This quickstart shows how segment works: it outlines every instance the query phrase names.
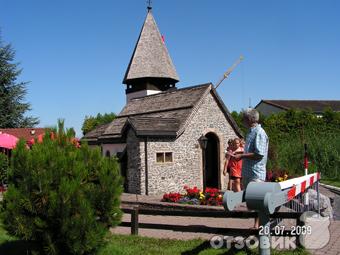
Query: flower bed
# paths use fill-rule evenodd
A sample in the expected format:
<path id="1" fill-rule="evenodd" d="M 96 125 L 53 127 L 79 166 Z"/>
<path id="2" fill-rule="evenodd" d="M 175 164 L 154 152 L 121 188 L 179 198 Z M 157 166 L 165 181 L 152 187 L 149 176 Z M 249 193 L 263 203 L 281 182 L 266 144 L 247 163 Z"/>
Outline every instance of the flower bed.
<path id="1" fill-rule="evenodd" d="M 204 192 L 199 189 L 196 187 L 191 188 L 187 186 L 184 186 L 185 193 L 167 193 L 163 195 L 162 202 L 170 202 L 186 204 L 203 205 L 218 206 L 222 205 L 222 202 L 223 196 L 222 192 L 215 188 L 209 188 L 207 187 Z"/>
<path id="2" fill-rule="evenodd" d="M 266 176 L 266 181 L 269 182 L 280 182 L 285 181 L 289 179 L 294 178 L 294 176 L 290 176 L 287 171 L 281 170 L 268 170 Z"/>

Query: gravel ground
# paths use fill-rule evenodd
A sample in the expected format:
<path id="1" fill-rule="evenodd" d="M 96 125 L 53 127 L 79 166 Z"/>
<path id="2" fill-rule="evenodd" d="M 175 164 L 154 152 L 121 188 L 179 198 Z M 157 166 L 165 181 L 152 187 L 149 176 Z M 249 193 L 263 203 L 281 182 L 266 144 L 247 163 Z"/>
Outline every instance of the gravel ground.
<path id="1" fill-rule="evenodd" d="M 254 223 L 254 219 L 233 219 L 229 218 L 225 219 L 221 218 L 207 218 L 189 217 L 167 216 L 159 216 L 139 215 L 139 223 L 146 223 L 169 224 L 179 226 L 205 226 L 213 228 L 220 228 L 241 229 L 246 230 L 252 227 Z M 139 235 L 144 236 L 159 238 L 164 238 L 185 240 L 198 238 L 205 239 L 209 240 L 215 234 L 192 232 L 177 231 L 156 229 L 140 228 L 139 231 Z M 113 233 L 126 234 L 130 234 L 130 227 L 123 227 L 119 226 L 112 230 Z M 130 215 L 124 214 L 122 221 L 130 222 Z"/>

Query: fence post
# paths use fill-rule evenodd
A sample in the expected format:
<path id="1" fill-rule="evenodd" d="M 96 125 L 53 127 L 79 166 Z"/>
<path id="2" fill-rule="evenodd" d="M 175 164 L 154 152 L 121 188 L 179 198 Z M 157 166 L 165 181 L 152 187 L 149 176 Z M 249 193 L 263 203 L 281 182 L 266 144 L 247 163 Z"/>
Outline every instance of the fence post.
<path id="1" fill-rule="evenodd" d="M 320 216 L 320 196 L 319 183 L 319 179 L 316 183 L 317 198 L 317 207 L 318 213 Z"/>
<path id="2" fill-rule="evenodd" d="M 134 207 L 131 212 L 131 234 L 134 235 L 138 235 L 139 216 L 138 207 Z"/>

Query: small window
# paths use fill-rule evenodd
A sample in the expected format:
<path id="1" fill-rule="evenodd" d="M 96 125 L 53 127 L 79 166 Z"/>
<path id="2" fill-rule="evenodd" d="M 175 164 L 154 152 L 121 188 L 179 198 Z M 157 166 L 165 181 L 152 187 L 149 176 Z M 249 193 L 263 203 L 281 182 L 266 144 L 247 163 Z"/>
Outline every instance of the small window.
<path id="1" fill-rule="evenodd" d="M 165 162 L 173 162 L 172 152 L 166 152 L 165 155 Z"/>
<path id="2" fill-rule="evenodd" d="M 159 163 L 164 163 L 164 153 L 156 153 L 156 162 Z"/>
<path id="3" fill-rule="evenodd" d="M 173 153 L 171 152 L 159 152 L 161 153 L 156 153 L 156 162 L 159 163 L 169 163 L 173 162 Z"/>

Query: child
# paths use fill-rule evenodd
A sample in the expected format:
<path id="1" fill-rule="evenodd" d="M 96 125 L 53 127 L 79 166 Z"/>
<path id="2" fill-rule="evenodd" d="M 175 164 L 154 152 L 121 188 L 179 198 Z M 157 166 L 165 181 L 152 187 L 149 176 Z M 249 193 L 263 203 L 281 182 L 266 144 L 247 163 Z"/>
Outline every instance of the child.
<path id="1" fill-rule="evenodd" d="M 243 153 L 243 148 L 239 145 L 241 145 L 241 139 L 237 138 L 236 137 L 233 141 L 233 148 L 232 153 L 228 153 L 229 155 L 229 161 L 230 173 L 229 171 L 230 177 L 230 184 L 229 184 L 234 192 L 238 192 L 241 191 L 241 183 L 242 161 L 243 160 L 234 158 L 233 155 L 241 153 Z"/>
<path id="2" fill-rule="evenodd" d="M 228 142 L 228 146 L 225 152 L 225 160 L 223 172 L 223 174 L 225 177 L 227 173 L 230 173 L 229 162 L 229 161 L 231 157 L 229 154 L 230 154 L 234 151 L 232 150 L 233 144 L 233 139 L 229 139 Z M 228 187 L 226 188 L 231 191 L 232 185 L 229 177 Z"/>

